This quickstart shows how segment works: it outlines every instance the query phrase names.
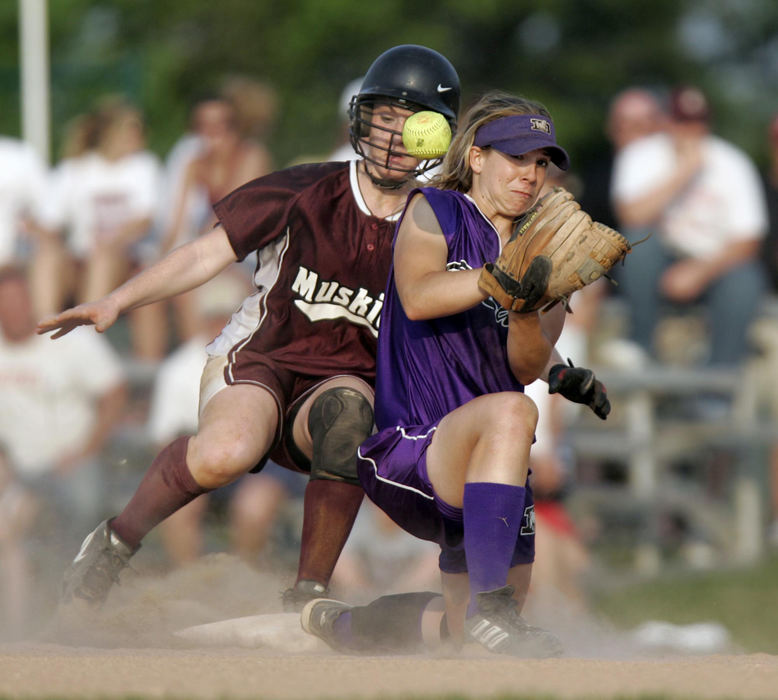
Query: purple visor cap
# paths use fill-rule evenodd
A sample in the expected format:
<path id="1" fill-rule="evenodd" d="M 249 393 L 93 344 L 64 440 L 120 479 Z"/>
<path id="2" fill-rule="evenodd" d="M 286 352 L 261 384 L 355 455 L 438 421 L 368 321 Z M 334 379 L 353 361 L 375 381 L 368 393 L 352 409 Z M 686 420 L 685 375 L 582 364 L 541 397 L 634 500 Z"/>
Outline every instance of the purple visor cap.
<path id="1" fill-rule="evenodd" d="M 562 170 L 567 170 L 570 165 L 569 157 L 566 151 L 556 143 L 554 126 L 552 121 L 547 117 L 540 115 L 530 115 L 522 114 L 502 117 L 489 122 L 480 127 L 476 133 L 474 140 L 474 145 L 480 147 L 492 147 L 510 156 L 519 156 L 535 149 L 546 149 L 549 153 L 551 161 Z"/>

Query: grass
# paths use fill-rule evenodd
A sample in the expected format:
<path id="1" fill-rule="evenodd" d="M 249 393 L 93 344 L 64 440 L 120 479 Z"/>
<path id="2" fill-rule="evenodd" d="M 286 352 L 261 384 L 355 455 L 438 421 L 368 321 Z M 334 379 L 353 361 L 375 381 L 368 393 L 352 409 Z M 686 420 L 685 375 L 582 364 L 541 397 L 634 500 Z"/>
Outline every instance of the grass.
<path id="1" fill-rule="evenodd" d="M 678 624 L 688 624 L 704 621 L 715 621 L 725 626 L 732 636 L 733 642 L 745 652 L 778 654 L 778 567 L 778 554 L 772 554 L 758 564 L 747 568 L 676 574 L 647 582 L 624 584 L 613 590 L 595 592 L 593 602 L 596 610 L 619 628 L 628 629 L 648 619 L 656 619 Z"/>

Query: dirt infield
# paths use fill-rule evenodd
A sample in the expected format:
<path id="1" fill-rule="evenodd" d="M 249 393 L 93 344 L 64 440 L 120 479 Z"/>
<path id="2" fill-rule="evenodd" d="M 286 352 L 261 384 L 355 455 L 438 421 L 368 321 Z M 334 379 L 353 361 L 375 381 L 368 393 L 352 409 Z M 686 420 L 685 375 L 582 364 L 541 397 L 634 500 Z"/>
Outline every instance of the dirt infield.
<path id="1" fill-rule="evenodd" d="M 560 659 L 528 660 L 498 657 L 476 648 L 457 655 L 347 657 L 336 654 L 300 631 L 296 616 L 278 612 L 279 581 L 258 575 L 229 558 L 218 556 L 166 577 L 129 579 L 113 591 L 104 610 L 93 616 L 57 617 L 33 640 L 0 645 L 0 698 L 117 698 L 131 696 L 138 698 L 260 698 L 312 700 L 316 698 L 418 698 L 443 695 L 478 699 L 504 695 L 570 698 L 604 698 L 652 696 L 695 698 L 778 698 L 778 657 L 759 654 L 660 655 L 636 648 L 630 638 L 591 621 L 573 620 L 553 622 L 568 651 Z M 263 637 L 213 636 L 213 621 L 261 613 L 271 633 Z M 200 636 L 182 635 L 181 630 L 195 625 Z M 257 600 L 266 601 L 264 610 L 258 608 Z"/>
<path id="2" fill-rule="evenodd" d="M 50 646 L 0 648 L 0 696 L 13 698 L 68 697 L 149 697 L 310 699 L 315 698 L 394 698 L 440 694 L 479 698 L 510 693 L 565 698 L 608 698 L 666 694 L 686 698 L 778 698 L 778 658 L 765 655 L 721 656 L 643 660 L 620 660 L 565 658 L 550 660 L 522 660 L 495 658 L 345 657 L 331 654 L 281 655 L 255 650 L 228 648 L 219 650 L 125 649 L 104 650 Z"/>

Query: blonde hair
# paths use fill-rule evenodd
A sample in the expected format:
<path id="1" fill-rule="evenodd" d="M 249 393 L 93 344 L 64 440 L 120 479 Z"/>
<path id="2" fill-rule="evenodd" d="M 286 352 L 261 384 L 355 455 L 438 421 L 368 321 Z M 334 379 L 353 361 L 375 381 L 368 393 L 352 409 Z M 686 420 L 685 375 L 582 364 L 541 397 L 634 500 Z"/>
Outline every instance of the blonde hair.
<path id="1" fill-rule="evenodd" d="M 107 95 L 98 101 L 94 110 L 97 131 L 96 138 L 96 149 L 107 156 L 112 155 L 116 147 L 116 140 L 118 133 L 118 129 L 128 124 L 134 124 L 141 134 L 144 132 L 145 126 L 141 110 L 133 103 L 122 95 Z"/>
<path id="2" fill-rule="evenodd" d="M 443 190 L 469 191 L 472 186 L 473 174 L 470 165 L 469 153 L 479 128 L 489 122 L 507 116 L 519 114 L 536 114 L 551 118 L 550 113 L 541 103 L 500 91 L 489 91 L 469 108 L 462 120 L 441 165 L 439 173 L 434 179 L 432 184 Z"/>
<path id="3" fill-rule="evenodd" d="M 272 85 L 246 76 L 234 75 L 225 79 L 220 90 L 220 94 L 231 106 L 234 112 L 235 126 L 242 137 L 263 140 L 267 137 L 275 123 L 279 109 L 279 100 L 277 92 Z"/>
<path id="4" fill-rule="evenodd" d="M 71 119 L 66 126 L 61 153 L 63 158 L 73 158 L 78 157 L 89 151 L 95 150 L 106 153 L 111 150 L 116 126 L 126 121 L 135 121 L 140 129 L 144 128 L 143 116 L 140 109 L 121 95 L 107 95 L 99 98 L 90 110 Z"/>
<path id="5" fill-rule="evenodd" d="M 95 114 L 90 112 L 77 115 L 68 121 L 65 126 L 63 139 L 60 151 L 60 157 L 64 159 L 80 157 L 87 152 L 96 148 L 98 140 L 98 124 Z"/>

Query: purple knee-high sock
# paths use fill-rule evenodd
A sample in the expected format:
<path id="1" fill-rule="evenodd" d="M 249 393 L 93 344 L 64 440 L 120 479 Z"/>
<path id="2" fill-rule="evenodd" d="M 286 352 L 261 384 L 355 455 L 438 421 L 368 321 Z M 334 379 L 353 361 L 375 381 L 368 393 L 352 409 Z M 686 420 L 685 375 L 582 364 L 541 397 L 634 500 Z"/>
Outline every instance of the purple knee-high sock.
<path id="1" fill-rule="evenodd" d="M 525 487 L 498 483 L 477 482 L 465 484 L 463 505 L 464 541 L 471 594 L 467 615 L 471 615 L 477 610 L 476 593 L 497 589 L 505 585 L 524 512 Z"/>

